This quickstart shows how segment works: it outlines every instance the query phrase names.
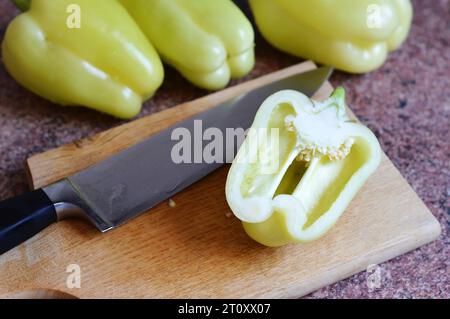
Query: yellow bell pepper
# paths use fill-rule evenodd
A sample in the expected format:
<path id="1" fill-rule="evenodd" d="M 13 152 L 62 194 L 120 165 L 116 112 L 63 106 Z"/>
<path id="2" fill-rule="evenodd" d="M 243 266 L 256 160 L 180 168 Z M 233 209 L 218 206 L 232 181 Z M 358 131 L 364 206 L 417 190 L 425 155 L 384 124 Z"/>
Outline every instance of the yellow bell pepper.
<path id="1" fill-rule="evenodd" d="M 344 90 L 339 87 L 328 100 L 321 102 L 311 100 L 299 92 L 288 90 L 279 92 L 269 97 L 262 105 L 257 114 L 253 124 L 230 169 L 226 184 L 226 197 L 231 210 L 243 223 L 244 228 L 248 235 L 259 243 L 269 246 L 279 246 L 291 243 L 307 242 L 317 239 L 324 234 L 334 225 L 358 191 L 380 163 L 381 151 L 378 141 L 372 132 L 361 124 L 349 119 L 346 112 Z M 250 134 L 262 130 L 263 134 Z M 254 138 L 262 135 L 267 138 Z"/>
<path id="2" fill-rule="evenodd" d="M 411 25 L 412 15 L 412 6 L 409 0 L 250 0 L 250 4 L 258 26 L 264 37 L 273 45 L 281 50 L 297 56 L 334 66 L 339 69 L 354 73 L 361 73 L 371 71 L 381 66 L 385 61 L 389 52 L 398 48 L 407 36 Z"/>
<path id="3" fill-rule="evenodd" d="M 20 83 L 33 92 L 54 102 L 64 105 L 82 105 L 122 118 L 131 118 L 139 113 L 143 101 L 151 96 L 163 81 L 163 68 L 159 56 L 123 6 L 115 0 L 32 0 L 29 10 L 15 18 L 7 29 L 2 48 L 4 62 L 9 73 Z M 27 7 L 26 2 L 21 1 L 23 9 Z"/>
<path id="4" fill-rule="evenodd" d="M 239 78 L 250 72 L 254 65 L 254 34 L 253 29 L 249 21 L 236 5 L 230 0 L 163 0 L 121 0 L 121 2 L 135 19 L 160 54 L 163 60 L 178 70 L 183 76 L 196 85 L 200 87 L 213 90 L 225 87 L 231 78 Z"/>

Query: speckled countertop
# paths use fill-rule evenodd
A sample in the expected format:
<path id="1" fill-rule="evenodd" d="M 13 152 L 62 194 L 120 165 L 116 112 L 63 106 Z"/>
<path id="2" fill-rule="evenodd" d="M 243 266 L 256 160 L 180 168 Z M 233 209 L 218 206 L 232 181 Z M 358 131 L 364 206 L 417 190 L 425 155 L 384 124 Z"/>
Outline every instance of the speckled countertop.
<path id="1" fill-rule="evenodd" d="M 333 85 L 343 85 L 348 91 L 348 102 L 359 118 L 373 130 L 378 137 L 384 150 L 442 225 L 442 234 L 438 240 L 421 248 L 380 265 L 382 270 L 382 284 L 380 289 L 369 291 L 366 284 L 366 273 L 361 273 L 311 294 L 310 298 L 358 298 L 363 297 L 380 298 L 450 298 L 450 133 L 450 0 L 439 0 L 427 1 L 415 0 L 415 16 L 411 34 L 402 49 L 392 54 L 386 64 L 376 72 L 364 75 L 352 75 L 336 72 L 331 79 Z M 29 156 L 96 133 L 122 123 L 112 118 L 83 108 L 64 108 L 58 107 L 24 90 L 10 78 L 2 64 L 0 64 L 0 200 L 28 190 L 23 163 Z M 207 94 L 207 92 L 193 87 L 172 70 L 168 69 L 164 85 L 153 99 L 145 104 L 141 117 Z M 299 62 L 300 60 L 276 51 L 259 37 L 257 43 L 257 64 L 253 72 L 244 80 L 256 77 Z M 7 1 L 0 1 L 0 39 L 2 39 L 8 23 L 19 12 Z"/>

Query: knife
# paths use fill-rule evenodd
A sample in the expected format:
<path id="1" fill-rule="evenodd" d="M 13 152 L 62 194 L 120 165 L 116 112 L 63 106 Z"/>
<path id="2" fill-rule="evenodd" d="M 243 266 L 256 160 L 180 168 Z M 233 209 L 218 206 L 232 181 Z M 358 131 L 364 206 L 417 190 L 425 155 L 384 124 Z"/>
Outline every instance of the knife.
<path id="1" fill-rule="evenodd" d="M 119 226 L 177 193 L 224 165 L 225 160 L 220 163 L 211 163 L 199 162 L 178 164 L 173 161 L 171 152 L 177 142 L 172 139 L 172 132 L 176 129 L 188 130 L 194 136 L 197 123 L 201 123 L 202 129 L 217 128 L 225 134 L 227 128 L 238 128 L 249 129 L 258 109 L 266 98 L 279 90 L 292 89 L 300 91 L 311 97 L 331 75 L 332 67 L 322 67 L 311 71 L 295 75 L 269 84 L 229 100 L 213 108 L 177 124 L 107 159 L 73 175 L 46 187 L 0 202 L 0 254 L 4 253 L 30 238 L 55 222 L 69 218 L 85 218 L 103 233 Z M 231 150 L 224 146 L 223 154 L 235 154 L 236 150 Z"/>

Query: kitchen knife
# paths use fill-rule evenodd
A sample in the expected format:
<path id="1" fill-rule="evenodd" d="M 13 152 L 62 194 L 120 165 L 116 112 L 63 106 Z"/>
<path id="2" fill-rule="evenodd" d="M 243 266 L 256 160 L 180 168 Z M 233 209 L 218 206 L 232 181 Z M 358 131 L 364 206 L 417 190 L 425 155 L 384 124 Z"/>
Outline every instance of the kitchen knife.
<path id="1" fill-rule="evenodd" d="M 227 128 L 249 128 L 259 107 L 266 98 L 279 90 L 288 89 L 298 90 L 309 96 L 313 95 L 329 77 L 332 72 L 331 67 L 323 67 L 305 73 L 294 75 L 261 87 L 225 102 L 213 108 L 177 124 L 101 162 L 49 186 L 0 202 L 0 255 L 13 248 L 36 234 L 54 222 L 67 218 L 78 217 L 87 219 L 102 232 L 115 228 L 172 196 L 222 166 L 226 159 L 217 163 L 208 163 L 201 161 L 190 163 L 174 163 L 172 156 L 173 147 L 179 142 L 171 137 L 175 129 L 182 129 L 195 137 L 200 122 L 202 131 L 212 128 L 219 129 L 225 137 Z M 235 143 L 225 143 L 222 154 L 235 154 L 237 149 L 226 149 Z M 191 141 L 193 150 L 197 147 L 195 138 Z M 209 142 L 201 140 L 201 148 Z"/>

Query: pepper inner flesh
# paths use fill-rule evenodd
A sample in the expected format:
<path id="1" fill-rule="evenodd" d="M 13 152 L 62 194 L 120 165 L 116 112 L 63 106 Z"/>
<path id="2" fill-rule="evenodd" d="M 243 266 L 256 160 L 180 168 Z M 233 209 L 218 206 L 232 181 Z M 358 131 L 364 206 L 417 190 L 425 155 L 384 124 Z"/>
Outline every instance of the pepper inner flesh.
<path id="1" fill-rule="evenodd" d="M 364 154 L 364 145 L 356 141 L 349 154 L 342 160 L 333 161 L 326 157 L 320 158 L 316 165 L 311 165 L 308 169 L 308 174 L 304 174 L 292 194 L 301 201 L 307 212 L 308 218 L 304 226 L 306 228 L 314 223 L 320 217 L 329 210 L 331 206 L 337 199 L 341 191 L 353 175 L 364 163 L 367 159 Z"/>
<path id="2" fill-rule="evenodd" d="M 283 177 L 273 197 L 275 197 L 278 195 L 285 194 L 292 195 L 302 178 L 307 169 L 307 162 L 303 161 L 294 160 L 291 164 L 286 172 Z"/>
<path id="3" fill-rule="evenodd" d="M 301 149 L 296 148 L 297 137 L 296 133 L 286 129 L 285 118 L 289 115 L 296 115 L 293 107 L 288 104 L 281 104 L 273 109 L 268 128 L 279 128 L 279 162 L 278 169 L 272 174 L 259 174 L 257 163 L 249 166 L 244 174 L 244 182 L 241 186 L 241 190 L 244 197 L 255 196 L 269 196 L 273 198 L 281 194 L 285 194 L 294 196 L 301 201 L 306 211 L 308 218 L 303 228 L 310 226 L 321 216 L 328 211 L 339 195 L 342 189 L 352 176 L 365 162 L 370 153 L 366 150 L 368 146 L 360 139 L 356 138 L 349 153 L 345 158 L 338 160 L 332 160 L 327 156 L 319 156 L 308 162 L 297 158 Z M 262 152 L 271 150 L 257 149 Z"/>

